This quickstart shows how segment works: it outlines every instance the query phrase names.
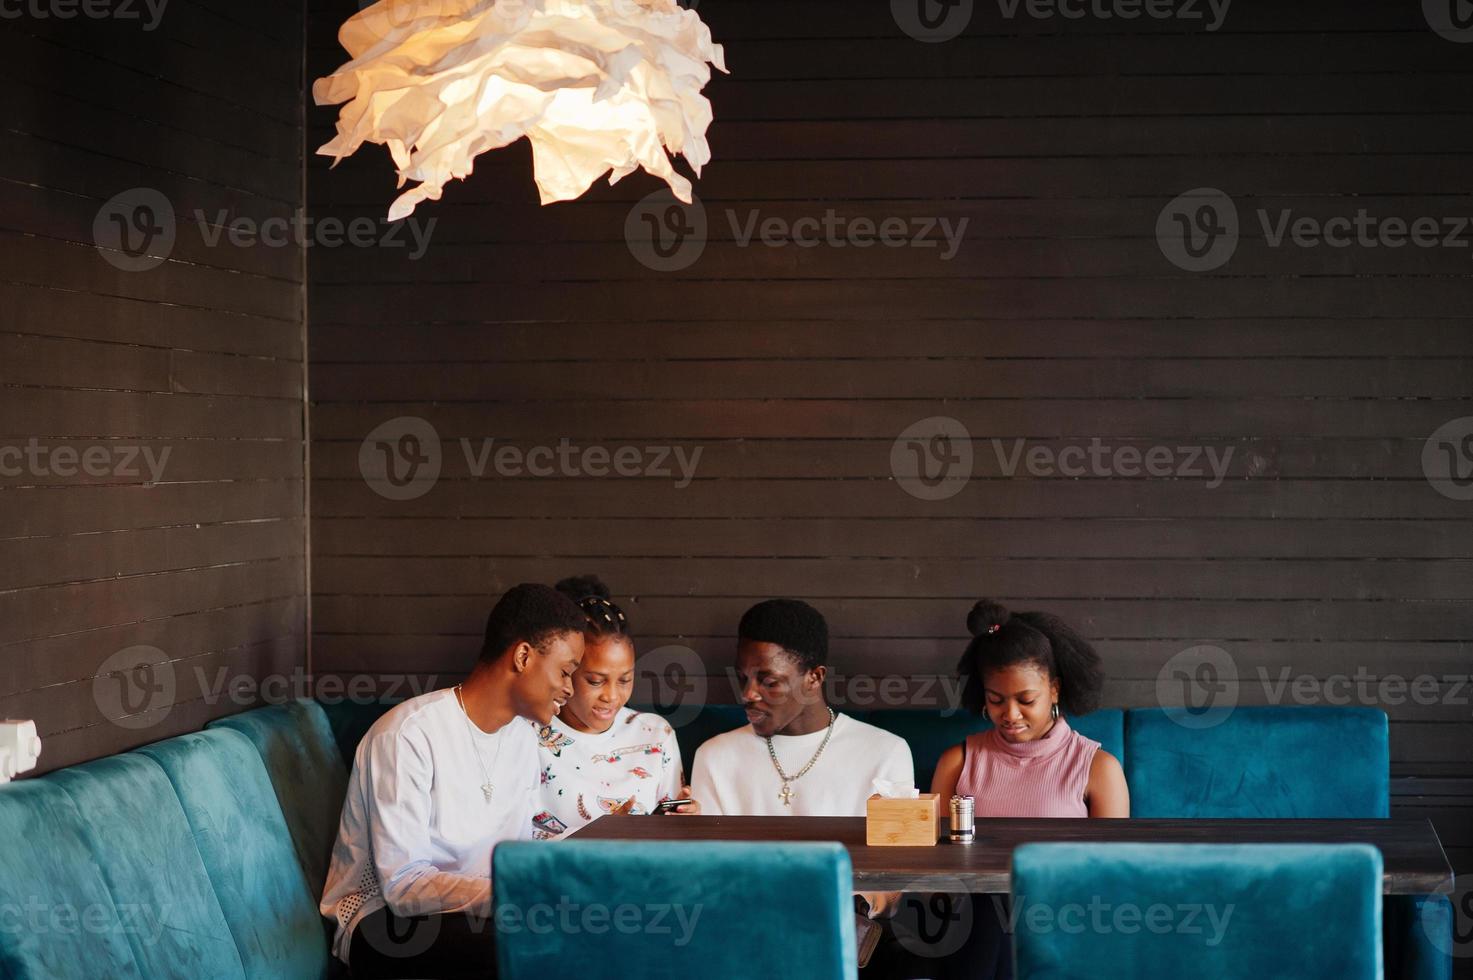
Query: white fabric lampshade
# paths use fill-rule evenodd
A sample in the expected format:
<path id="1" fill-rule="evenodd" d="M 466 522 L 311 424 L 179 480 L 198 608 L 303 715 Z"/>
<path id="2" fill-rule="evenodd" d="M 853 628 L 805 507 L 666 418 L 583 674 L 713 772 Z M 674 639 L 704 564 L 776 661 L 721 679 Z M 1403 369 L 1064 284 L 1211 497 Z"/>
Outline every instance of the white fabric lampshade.
<path id="1" fill-rule="evenodd" d="M 710 77 L 710 65 L 726 72 L 723 52 L 697 14 L 672 0 L 381 0 L 346 21 L 338 36 L 353 60 L 313 85 L 317 104 L 343 104 L 335 137 L 317 151 L 338 161 L 368 142 L 388 146 L 402 187 L 414 182 L 390 207 L 389 220 L 405 217 L 423 200 L 438 200 L 447 181 L 470 175 L 476 156 L 524 137 L 530 139 L 541 204 L 576 198 L 607 172 L 611 184 L 640 167 L 665 180 L 679 199 L 691 202 L 691 182 L 675 170 L 667 150 L 684 156 L 697 176 L 711 157 L 705 133 L 713 117 L 709 101 L 701 92 Z"/>

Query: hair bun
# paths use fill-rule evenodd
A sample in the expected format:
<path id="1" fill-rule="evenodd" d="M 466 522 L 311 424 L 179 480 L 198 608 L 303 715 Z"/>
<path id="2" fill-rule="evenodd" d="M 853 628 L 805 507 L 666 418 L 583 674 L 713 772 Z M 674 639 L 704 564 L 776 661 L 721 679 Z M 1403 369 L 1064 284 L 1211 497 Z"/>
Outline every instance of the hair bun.
<path id="1" fill-rule="evenodd" d="M 977 601 L 967 616 L 967 627 L 972 636 L 978 636 L 998 632 L 1009 620 L 1012 614 L 1001 604 L 989 598 Z"/>
<path id="2" fill-rule="evenodd" d="M 591 597 L 607 600 L 611 598 L 611 592 L 595 574 L 584 575 L 566 578 L 556 583 L 555 589 L 577 602 Z"/>

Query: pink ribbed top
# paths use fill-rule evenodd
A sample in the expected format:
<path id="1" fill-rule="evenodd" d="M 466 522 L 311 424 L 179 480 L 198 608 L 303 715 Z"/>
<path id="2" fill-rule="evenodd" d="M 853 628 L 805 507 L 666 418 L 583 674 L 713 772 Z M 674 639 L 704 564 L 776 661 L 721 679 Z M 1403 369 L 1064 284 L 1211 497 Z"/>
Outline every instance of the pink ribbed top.
<path id="1" fill-rule="evenodd" d="M 1037 817 L 1060 818 L 1089 816 L 1084 798 L 1092 761 L 1101 744 L 1076 732 L 1060 717 L 1044 738 L 1016 744 L 1003 738 L 995 728 L 968 737 L 964 744 L 964 764 L 954 793 L 974 796 L 976 817 Z"/>

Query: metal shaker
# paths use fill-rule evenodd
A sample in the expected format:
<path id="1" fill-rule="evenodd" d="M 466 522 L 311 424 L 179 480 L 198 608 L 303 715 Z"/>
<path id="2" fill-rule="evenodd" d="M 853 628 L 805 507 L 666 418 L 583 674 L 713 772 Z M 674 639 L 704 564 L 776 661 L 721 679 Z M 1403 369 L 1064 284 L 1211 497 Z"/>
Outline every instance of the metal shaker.
<path id="1" fill-rule="evenodd" d="M 951 824 L 950 839 L 955 842 L 969 843 L 973 841 L 975 832 L 974 821 L 975 803 L 973 797 L 953 795 L 950 800 L 950 820 Z"/>

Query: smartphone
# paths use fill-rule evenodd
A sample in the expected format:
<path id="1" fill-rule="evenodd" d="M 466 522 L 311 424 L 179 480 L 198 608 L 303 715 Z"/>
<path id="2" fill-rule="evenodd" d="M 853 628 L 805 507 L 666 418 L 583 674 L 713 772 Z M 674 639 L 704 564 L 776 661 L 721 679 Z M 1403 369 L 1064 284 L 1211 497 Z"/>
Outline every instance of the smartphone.
<path id="1" fill-rule="evenodd" d="M 683 805 L 689 804 L 695 801 L 691 799 L 673 799 L 659 802 L 650 813 L 653 815 L 659 815 L 668 813 Z"/>

